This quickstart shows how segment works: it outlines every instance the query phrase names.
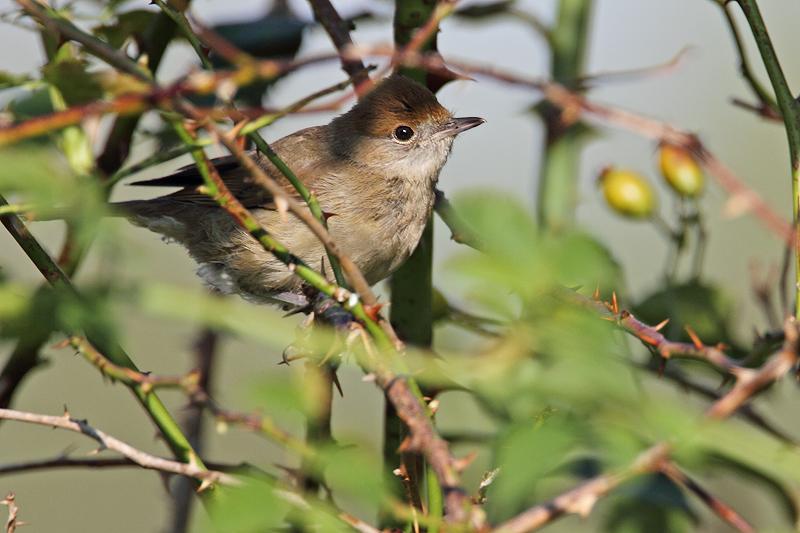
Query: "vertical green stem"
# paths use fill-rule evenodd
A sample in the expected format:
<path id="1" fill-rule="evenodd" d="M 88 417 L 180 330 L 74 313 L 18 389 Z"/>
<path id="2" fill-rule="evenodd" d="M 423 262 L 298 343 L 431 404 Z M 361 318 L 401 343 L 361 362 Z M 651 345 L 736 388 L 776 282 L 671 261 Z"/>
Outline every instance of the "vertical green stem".
<path id="1" fill-rule="evenodd" d="M 578 174 L 583 134 L 586 128 L 580 123 L 564 124 L 562 110 L 544 102 L 538 109 L 544 122 L 546 133 L 546 142 L 542 157 L 537 198 L 537 211 L 540 224 L 544 229 L 556 231 L 573 225 L 578 193 Z M 557 23 L 551 34 L 551 69 L 553 79 L 566 87 L 575 88 L 582 73 L 592 5 L 593 0 L 560 0 Z"/>
<path id="2" fill-rule="evenodd" d="M 423 347 L 430 346 L 433 338 L 432 285 L 433 231 L 432 220 L 429 220 L 416 249 L 406 263 L 394 273 L 390 281 L 391 295 L 390 320 L 401 339 L 410 344 Z M 398 49 L 409 43 L 416 29 L 422 26 L 429 20 L 436 6 L 436 2 L 425 0 L 395 0 L 394 39 Z M 391 404 L 387 401 L 385 407 L 384 436 L 384 466 L 389 472 L 398 465 L 400 459 L 398 449 L 405 434 L 405 429 Z M 408 476 L 418 476 L 412 486 L 417 487 L 424 486 L 419 461 L 407 458 Z M 402 68 L 401 73 L 423 84 L 427 84 L 428 73 L 420 69 Z M 434 31 L 433 37 L 422 47 L 421 52 L 436 50 L 436 35 Z M 404 490 L 399 480 L 392 489 L 396 495 L 404 499 Z M 383 520 L 384 525 L 393 525 L 390 520 Z"/>
<path id="3" fill-rule="evenodd" d="M 737 0 L 747 20 L 774 91 L 778 105 L 784 121 L 789 146 L 792 186 L 793 210 L 793 219 L 795 227 L 795 316 L 800 316 L 800 249 L 797 245 L 799 241 L 797 237 L 798 215 L 800 211 L 800 105 L 795 99 L 787 83 L 767 30 L 756 0 Z"/>

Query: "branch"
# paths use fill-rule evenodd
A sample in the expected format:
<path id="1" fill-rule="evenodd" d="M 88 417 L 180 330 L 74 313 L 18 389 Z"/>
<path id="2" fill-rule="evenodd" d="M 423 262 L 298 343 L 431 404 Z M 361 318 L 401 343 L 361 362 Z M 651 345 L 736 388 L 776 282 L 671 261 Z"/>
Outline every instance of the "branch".
<path id="1" fill-rule="evenodd" d="M 771 83 L 784 123 L 789 146 L 792 190 L 793 221 L 797 228 L 800 215 L 800 105 L 795 99 L 787 83 L 764 22 L 761 16 L 756 0 L 736 0 L 746 17 Z M 795 239 L 795 316 L 800 316 L 800 247 Z"/>
<path id="2" fill-rule="evenodd" d="M 354 44 L 348 31 L 350 30 L 348 22 L 344 21 L 329 0 L 309 0 L 316 20 L 322 25 L 330 37 L 339 55 L 343 70 L 353 79 L 356 92 L 361 97 L 368 88 L 370 80 L 363 62 L 357 58 L 347 57 L 342 51 Z"/>
<path id="3" fill-rule="evenodd" d="M 767 116 L 773 116 L 781 119 L 779 112 L 778 105 L 774 98 L 767 90 L 758 79 L 750 64 L 740 31 L 733 16 L 727 8 L 729 0 L 715 0 L 722 11 L 734 41 L 739 60 L 739 68 L 742 76 L 750 87 L 752 91 L 758 99 L 760 106 L 756 111 Z"/>
<path id="4" fill-rule="evenodd" d="M 639 455 L 630 468 L 617 473 L 598 476 L 566 492 L 547 502 L 531 508 L 496 527 L 493 531 L 497 533 L 524 533 L 538 529 L 567 514 L 577 514 L 583 517 L 588 516 L 598 500 L 629 479 L 637 475 L 658 470 L 663 462 L 667 457 L 669 449 L 666 444 L 658 444 Z"/>
<path id="5" fill-rule="evenodd" d="M 113 379 L 118 380 L 130 386 L 137 386 L 149 392 L 158 387 L 180 388 L 190 399 L 193 405 L 204 407 L 219 420 L 227 423 L 240 425 L 258 432 L 296 452 L 303 457 L 313 457 L 315 452 L 304 443 L 279 427 L 271 418 L 254 414 L 247 414 L 224 409 L 214 402 L 205 387 L 201 386 L 201 375 L 194 371 L 180 377 L 167 377 L 148 374 L 115 365 L 84 338 L 72 337 L 67 342 L 104 374 Z"/>
<path id="6" fill-rule="evenodd" d="M 194 463 L 183 463 L 169 460 L 146 453 L 89 425 L 85 420 L 74 419 L 67 412 L 62 416 L 51 416 L 6 409 L 0 409 L 0 419 L 17 421 L 63 429 L 83 434 L 97 441 L 100 445 L 99 451 L 109 449 L 117 452 L 144 468 L 191 477 L 201 481 L 200 490 L 206 489 L 216 482 L 227 485 L 236 485 L 240 482 L 233 476 L 217 471 L 210 471 Z"/>
<path id="7" fill-rule="evenodd" d="M 736 381 L 732 389 L 709 408 L 706 413 L 709 418 L 716 419 L 726 418 L 735 412 L 754 395 L 789 372 L 796 364 L 798 360 L 798 351 L 800 347 L 797 323 L 793 319 L 787 319 L 784 327 L 785 339 L 781 350 L 774 354 L 758 369 L 741 369 L 736 375 Z"/>
<path id="8" fill-rule="evenodd" d="M 127 457 L 114 458 L 76 458 L 64 456 L 14 463 L 0 464 L 0 476 L 7 475 L 41 471 L 42 470 L 82 468 L 97 469 L 125 467 L 141 467 L 138 463 Z M 253 468 L 248 465 L 239 465 L 208 462 L 205 464 L 212 470 L 223 472 L 237 472 L 245 468 Z"/>
<path id="9" fill-rule="evenodd" d="M 721 519 L 737 530 L 743 533 L 753 533 L 757 530 L 742 517 L 731 507 L 716 497 L 679 469 L 677 466 L 670 462 L 665 461 L 660 464 L 660 472 L 667 476 L 675 483 L 684 487 L 693 493 L 700 499 Z"/>
<path id="10" fill-rule="evenodd" d="M 17 215 L 0 217 L 2 223 L 49 283 L 56 289 L 62 290 L 78 301 L 82 301 L 80 295 L 75 289 L 66 275 L 52 259 L 45 250 L 27 228 Z M 131 384 L 129 387 L 160 431 L 166 442 L 177 458 L 185 462 L 202 466 L 202 462 L 196 454 L 165 406 L 155 394 L 146 392 L 139 384 Z M 114 358 L 113 363 L 118 366 L 136 370 L 135 364 L 120 346 L 113 346 L 111 352 Z M 0 206 L 9 205 L 0 194 Z"/>
<path id="11" fill-rule="evenodd" d="M 666 442 L 655 445 L 640 455 L 629 469 L 617 474 L 605 474 L 594 478 L 546 503 L 534 507 L 500 525 L 495 531 L 505 533 L 521 533 L 537 529 L 568 513 L 576 513 L 584 516 L 590 512 L 595 502 L 631 476 L 661 468 L 669 453 L 669 446 Z M 798 361 L 799 338 L 797 322 L 792 318 L 786 320 L 786 341 L 783 348 L 771 356 L 759 369 L 745 369 L 748 373 L 739 373 L 734 387 L 710 407 L 706 412 L 706 420 L 718 420 L 727 418 L 733 414 L 747 401 L 768 385 L 785 375 Z"/>

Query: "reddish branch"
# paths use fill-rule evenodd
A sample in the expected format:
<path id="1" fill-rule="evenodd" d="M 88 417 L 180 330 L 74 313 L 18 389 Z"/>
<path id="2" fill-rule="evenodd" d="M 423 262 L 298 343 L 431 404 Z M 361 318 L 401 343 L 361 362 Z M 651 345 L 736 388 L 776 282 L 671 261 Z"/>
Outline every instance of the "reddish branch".
<path id="1" fill-rule="evenodd" d="M 566 514 L 574 513 L 583 515 L 588 513 L 596 501 L 629 477 L 639 473 L 661 469 L 669 454 L 669 446 L 664 442 L 650 448 L 639 457 L 630 469 L 618 474 L 605 474 L 592 479 L 544 504 L 536 506 L 498 526 L 497 531 L 504 533 L 520 533 L 537 529 Z M 790 317 L 785 324 L 786 340 L 782 349 L 773 355 L 758 369 L 748 369 L 737 374 L 737 381 L 733 388 L 719 399 L 706 413 L 707 419 L 723 419 L 732 415 L 747 401 L 768 385 L 778 380 L 790 370 L 798 362 L 798 326 L 794 319 Z"/>
<path id="2" fill-rule="evenodd" d="M 695 481 L 689 477 L 671 462 L 665 461 L 661 463 L 660 472 L 669 477 L 673 482 L 684 487 L 693 493 L 711 509 L 717 516 L 737 530 L 743 533 L 754 533 L 756 530 L 739 514 L 731 507 L 713 495 Z"/>

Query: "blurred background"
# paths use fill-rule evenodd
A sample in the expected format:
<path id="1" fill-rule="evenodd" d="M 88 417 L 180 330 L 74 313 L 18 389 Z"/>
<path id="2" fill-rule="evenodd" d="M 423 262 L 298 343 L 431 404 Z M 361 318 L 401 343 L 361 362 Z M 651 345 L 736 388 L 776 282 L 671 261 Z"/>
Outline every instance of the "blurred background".
<path id="1" fill-rule="evenodd" d="M 718 7 L 711 0 L 596 0 L 593 12 L 586 67 L 588 74 L 640 68 L 662 63 L 689 49 L 676 69 L 637 79 L 601 83 L 588 93 L 591 99 L 641 112 L 698 133 L 708 147 L 789 221 L 790 213 L 788 158 L 784 128 L 731 105 L 731 97 L 752 98 L 738 72 L 738 57 Z M 533 208 L 543 132 L 539 118 L 529 110 L 540 98 L 534 92 L 480 78 L 448 84 L 439 94 L 440 102 L 458 114 L 483 116 L 488 123 L 458 138 L 439 187 L 455 200 L 461 190 L 488 189 L 507 191 Z M 49 472 L 0 477 L 0 492 L 15 491 L 27 531 L 160 531 L 168 526 L 167 496 L 157 475 L 133 469 Z M 654 143 L 633 134 L 600 126 L 581 158 L 579 223 L 611 249 L 624 271 L 626 286 L 618 290 L 633 299 L 660 285 L 668 247 L 651 224 L 623 221 L 608 210 L 596 185 L 596 175 L 609 163 L 643 172 L 658 189 L 662 214 L 670 219 L 674 201 L 657 177 Z M 48 348 L 49 366 L 32 374 L 15 402 L 17 409 L 58 415 L 66 404 L 72 414 L 140 447 L 165 454 L 145 417 L 124 388 L 105 383 L 94 369 L 68 350 Z M 711 179 L 703 203 L 710 235 L 703 278 L 726 287 L 733 301 L 735 336 L 750 343 L 754 330 L 766 327 L 753 301 L 751 275 L 754 266 L 763 273 L 781 263 L 782 243 L 752 216 L 724 217 L 725 194 Z M 549 55 L 540 35 L 518 20 L 500 17 L 479 25 L 457 17 L 443 21 L 438 47 L 444 56 L 497 66 L 528 76 L 547 76 Z M 264 380 L 280 379 L 303 368 L 276 366 L 292 333 L 276 310 L 264 310 L 264 328 L 275 328 L 272 351 L 241 337 L 224 336 L 214 390 L 220 402 L 245 410 L 257 407 Z M 114 272 L 132 280 L 155 280 L 202 292 L 193 264 L 180 247 L 163 243 L 156 234 L 112 220 L 108 229 L 125 243 Z M 161 320 L 137 314 L 124 319 L 123 343 L 142 368 L 169 375 L 187 371 L 196 328 L 187 322 Z M 334 399 L 334 432 L 337 438 L 371 443 L 379 454 L 380 443 L 371 442 L 381 429 L 382 397 L 372 384 L 362 382 L 360 370 L 348 365 L 341 374 L 345 395 Z M 91 450 L 91 443 L 77 435 L 55 433 L 41 428 L 7 423 L 0 425 L 0 463 L 54 456 L 73 446 L 76 454 Z M 800 65 L 793 57 L 800 44 L 795 22 L 800 18 L 800 4 L 789 0 L 770 0 L 761 7 L 791 87 L 800 83 Z M 206 455 L 213 460 L 218 450 L 260 466 L 282 462 L 280 450 L 258 436 L 233 428 L 209 437 Z M 1 69 L 13 73 L 35 73 L 44 57 L 37 35 L 6 22 L 0 25 Z M 337 62 L 297 72 L 276 84 L 267 102 L 278 107 L 344 78 Z M 192 14 L 208 25 L 253 20 L 264 15 L 272 3 L 261 0 L 193 0 Z M 333 2 L 345 17 L 368 9 L 377 16 L 359 23 L 352 37 L 356 43 L 390 43 L 392 3 L 349 0 Z M 0 231 L 0 266 L 9 278 L 37 284 L 40 276 L 8 234 Z M 434 284 L 449 296 L 448 258 L 464 251 L 449 239 L 450 231 L 436 220 Z M 733 491 L 725 496 L 758 524 L 773 524 L 774 504 L 756 493 Z M 443 428 L 477 418 L 469 397 L 454 393 L 445 395 L 439 421 Z M 169 48 L 159 77 L 172 80 L 196 65 L 190 46 L 178 41 Z M 301 128 L 328 122 L 335 113 L 291 116 L 262 131 L 269 141 Z M 332 51 L 330 40 L 320 27 L 308 25 L 298 56 Z M 34 223 L 33 232 L 55 251 L 64 232 L 59 222 Z M 519 0 L 517 7 L 551 23 L 554 15 L 553 1 Z M 437 330 L 436 345 L 455 347 L 469 340 L 447 325 Z M 107 265 L 93 256 L 76 277 L 80 284 L 100 275 Z M 143 197 L 153 192 L 118 186 L 114 200 Z M 143 140 L 135 145 L 134 162 L 158 149 L 153 141 Z M 310 22 L 312 13 L 304 1 L 289 2 L 297 16 Z M 139 174 L 139 178 L 156 177 L 179 166 L 176 161 Z M 551 529 L 568 532 L 587 525 L 570 517 Z M 163 395 L 174 412 L 179 412 L 184 400 L 178 392 Z M 483 457 L 467 473 L 468 484 L 478 484 Z M 727 531 L 717 519 L 703 520 L 703 531 Z M 780 405 L 790 384 L 784 384 L 773 394 Z M 0 0 L 0 12 L 14 10 L 13 1 Z M 763 75 L 754 47 L 750 46 L 758 74 Z M 194 525 L 199 529 L 206 520 L 201 510 Z M 0 344 L 0 361 L 12 345 Z M 711 483 L 725 492 L 724 477 Z M 144 8 L 149 2 L 130 2 L 131 7 Z M 800 432 L 800 423 L 786 429 Z M 285 423 L 302 427 L 289 417 Z"/>

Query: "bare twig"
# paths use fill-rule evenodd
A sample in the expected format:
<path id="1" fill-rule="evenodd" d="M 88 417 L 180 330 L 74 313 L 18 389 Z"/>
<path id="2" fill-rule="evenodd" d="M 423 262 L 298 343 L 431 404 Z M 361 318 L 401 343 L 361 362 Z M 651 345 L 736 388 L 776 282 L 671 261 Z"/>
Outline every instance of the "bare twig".
<path id="1" fill-rule="evenodd" d="M 660 471 L 677 484 L 683 486 L 694 494 L 701 500 L 721 519 L 737 530 L 743 533 L 752 533 L 756 531 L 748 522 L 731 507 L 712 494 L 683 472 L 674 464 L 668 461 L 663 461 L 660 466 Z"/>
<path id="2" fill-rule="evenodd" d="M 577 514 L 584 517 L 590 513 L 597 501 L 625 481 L 637 475 L 658 470 L 661 464 L 667 457 L 669 449 L 667 445 L 661 444 L 653 447 L 640 454 L 630 468 L 617 473 L 598 476 L 572 489 L 545 503 L 535 506 L 499 525 L 494 531 L 498 533 L 522 533 L 535 530 L 549 523 L 566 514 Z"/>
<path id="3" fill-rule="evenodd" d="M 342 51 L 353 44 L 349 31 L 348 23 L 344 21 L 329 0 L 309 0 L 314 13 L 314 17 L 325 29 L 338 52 L 342 64 L 342 68 L 354 81 L 354 87 L 357 94 L 362 96 L 369 88 L 369 77 L 363 63 L 360 59 L 346 56 Z"/>
<path id="4" fill-rule="evenodd" d="M 782 349 L 774 354 L 758 369 L 743 369 L 737 372 L 735 384 L 731 390 L 711 406 L 706 413 L 709 418 L 718 419 L 726 418 L 735 412 L 755 394 L 784 375 L 792 369 L 798 360 L 798 328 L 794 318 L 789 318 L 784 326 L 785 340 Z"/>
<path id="5" fill-rule="evenodd" d="M 19 526 L 25 525 L 26 524 L 18 519 L 18 515 L 19 509 L 16 503 L 16 495 L 11 491 L 0 503 L 8 507 L 8 515 L 5 526 L 6 533 L 14 533 Z"/>
<path id="6" fill-rule="evenodd" d="M 174 474 L 191 477 L 202 481 L 201 489 L 205 489 L 216 483 L 231 485 L 239 484 L 236 478 L 222 472 L 203 469 L 192 463 L 183 463 L 162 458 L 137 449 L 132 446 L 89 425 L 86 421 L 73 418 L 66 412 L 61 416 L 44 415 L 7 409 L 0 409 L 0 419 L 17 421 L 63 429 L 86 435 L 99 443 L 100 447 L 99 451 L 109 449 L 117 452 L 144 468 Z"/>
<path id="7" fill-rule="evenodd" d="M 194 369 L 190 374 L 197 375 L 196 389 L 209 395 L 215 366 L 219 336 L 218 332 L 210 328 L 203 328 L 199 333 L 194 343 L 193 355 L 194 359 L 193 364 Z M 194 496 L 194 488 L 188 479 L 182 477 L 175 480 L 175 484 L 172 488 L 173 501 L 172 505 L 171 528 L 172 533 L 177 533 L 189 531 L 189 524 Z M 203 454 L 204 444 L 204 428 L 203 406 L 193 403 L 186 408 L 182 423 L 183 429 L 189 441 L 199 454 Z"/>

